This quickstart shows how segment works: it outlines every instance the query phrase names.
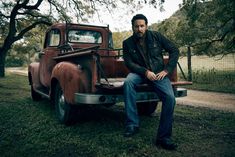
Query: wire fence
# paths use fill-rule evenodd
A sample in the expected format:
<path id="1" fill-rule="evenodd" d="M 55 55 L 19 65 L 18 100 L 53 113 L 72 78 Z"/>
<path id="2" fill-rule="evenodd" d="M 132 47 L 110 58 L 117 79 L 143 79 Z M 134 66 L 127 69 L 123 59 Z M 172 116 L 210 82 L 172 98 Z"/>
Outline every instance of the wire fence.
<path id="1" fill-rule="evenodd" d="M 193 82 L 204 83 L 208 83 L 215 82 L 219 83 L 224 82 L 231 83 L 231 84 L 235 83 L 235 54 L 230 54 L 225 56 L 219 55 L 214 57 L 204 56 L 206 55 L 200 56 L 192 56 L 191 59 L 192 76 L 192 80 Z M 188 66 L 187 57 L 180 57 L 179 62 L 186 76 L 187 74 L 188 76 Z M 180 78 L 182 78 L 182 75 L 178 69 Z"/>

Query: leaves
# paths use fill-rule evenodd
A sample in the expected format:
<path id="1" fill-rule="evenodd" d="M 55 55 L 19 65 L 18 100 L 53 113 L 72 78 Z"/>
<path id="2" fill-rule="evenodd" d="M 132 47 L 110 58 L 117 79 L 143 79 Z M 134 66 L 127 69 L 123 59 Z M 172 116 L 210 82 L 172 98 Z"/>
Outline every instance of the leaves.
<path id="1" fill-rule="evenodd" d="M 214 56 L 220 54 L 224 54 L 235 53 L 235 17 L 234 19 L 235 11 L 235 2 L 231 0 L 224 0 L 226 1 L 219 0 L 207 1 L 189 0 L 185 0 L 183 4 L 185 5 L 174 15 L 157 26 L 158 30 L 167 36 L 174 41 L 183 51 L 183 47 L 188 46 L 193 47 L 193 53 L 197 55 L 204 54 L 210 56 Z"/>

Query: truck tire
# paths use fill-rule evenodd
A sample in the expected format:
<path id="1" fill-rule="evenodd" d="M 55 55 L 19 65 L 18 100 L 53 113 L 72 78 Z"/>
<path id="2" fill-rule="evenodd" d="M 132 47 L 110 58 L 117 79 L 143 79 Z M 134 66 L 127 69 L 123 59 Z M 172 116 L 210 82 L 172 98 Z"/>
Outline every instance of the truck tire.
<path id="1" fill-rule="evenodd" d="M 33 101 L 38 101 L 42 99 L 42 96 L 34 90 L 33 85 L 31 85 L 31 96 Z"/>
<path id="2" fill-rule="evenodd" d="M 151 116 L 155 111 L 158 103 L 159 102 L 155 101 L 153 102 L 144 102 L 136 103 L 139 116 L 140 115 Z"/>
<path id="3" fill-rule="evenodd" d="M 54 103 L 55 101 L 55 109 L 56 115 L 60 123 L 67 125 L 70 125 L 73 119 L 73 112 L 74 114 L 73 107 L 68 103 L 67 103 L 64 97 L 64 94 L 61 87 L 60 86 L 59 82 L 56 86 L 55 92 L 55 96 L 54 99 L 55 97 Z"/>

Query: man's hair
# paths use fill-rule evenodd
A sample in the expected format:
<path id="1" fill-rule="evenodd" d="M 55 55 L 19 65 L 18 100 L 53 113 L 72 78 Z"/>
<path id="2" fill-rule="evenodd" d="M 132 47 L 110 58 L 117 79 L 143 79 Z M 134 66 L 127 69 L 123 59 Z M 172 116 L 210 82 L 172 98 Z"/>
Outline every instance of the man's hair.
<path id="1" fill-rule="evenodd" d="M 145 21 L 146 26 L 148 23 L 148 21 L 146 17 L 142 14 L 137 14 L 134 16 L 133 17 L 131 21 L 133 27 L 135 21 L 137 20 L 141 20 L 140 19 Z"/>

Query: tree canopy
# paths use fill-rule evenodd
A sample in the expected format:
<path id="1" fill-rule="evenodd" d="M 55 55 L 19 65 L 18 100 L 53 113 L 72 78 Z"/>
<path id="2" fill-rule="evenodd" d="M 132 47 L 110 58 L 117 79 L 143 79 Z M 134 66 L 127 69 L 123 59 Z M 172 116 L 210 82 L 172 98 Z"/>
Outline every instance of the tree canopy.
<path id="1" fill-rule="evenodd" d="M 198 1 L 193 1 L 185 3 L 182 8 L 178 11 L 170 18 L 159 24 L 152 26 L 153 29 L 157 29 L 165 34 L 169 37 L 176 42 L 179 47 L 189 46 L 193 48 L 193 53 L 197 55 L 204 54 L 210 56 L 214 56 L 220 54 L 225 55 L 231 53 L 235 53 L 235 0 L 214 0 L 212 1 L 206 1 L 202 2 Z"/>

